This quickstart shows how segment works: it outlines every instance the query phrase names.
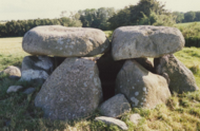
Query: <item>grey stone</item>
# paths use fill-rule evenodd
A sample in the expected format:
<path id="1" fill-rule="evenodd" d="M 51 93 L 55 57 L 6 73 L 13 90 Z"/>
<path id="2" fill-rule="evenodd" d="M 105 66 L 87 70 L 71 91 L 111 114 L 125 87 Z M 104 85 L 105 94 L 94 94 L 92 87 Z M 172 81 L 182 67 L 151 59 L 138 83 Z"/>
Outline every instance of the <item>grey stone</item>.
<path id="1" fill-rule="evenodd" d="M 142 117 L 141 118 L 140 114 L 134 113 L 136 114 L 131 114 L 130 117 L 130 121 L 134 123 L 136 125 L 137 125 L 139 121 Z"/>
<path id="2" fill-rule="evenodd" d="M 29 87 L 31 88 L 27 88 L 24 92 L 23 90 L 23 93 L 28 94 L 30 94 L 34 92 L 35 90 L 35 88 Z"/>
<path id="3" fill-rule="evenodd" d="M 109 41 L 106 37 L 104 32 L 101 30 L 93 28 L 70 27 L 66 27 L 58 25 L 53 25 L 51 26 L 38 26 L 28 31 L 24 36 L 22 46 L 24 50 L 25 51 L 31 54 L 36 55 L 50 55 L 64 57 L 76 57 L 89 56 L 93 56 L 104 53 L 109 47 L 110 45 Z"/>
<path id="4" fill-rule="evenodd" d="M 27 56 L 25 57 L 24 58 L 22 64 L 22 75 L 20 81 L 34 81 L 35 79 L 35 82 L 41 82 L 47 79 L 52 72 L 53 70 L 53 63 L 50 57 L 44 56 Z"/>
<path id="5" fill-rule="evenodd" d="M 0 73 L 2 73 L 6 74 L 10 76 L 14 76 L 21 77 L 21 72 L 19 68 L 15 66 L 10 66 L 8 67 L 4 70 L 1 72 Z"/>
<path id="6" fill-rule="evenodd" d="M 102 99 L 102 93 L 101 84 L 100 80 L 98 76 L 98 69 L 94 61 L 86 58 L 66 58 L 64 62 L 58 67 L 55 70 L 42 86 L 41 90 L 40 90 L 35 99 L 35 106 L 40 107 L 44 110 L 44 116 L 53 120 L 57 119 L 64 120 L 72 120 L 77 119 L 88 116 L 96 110 L 99 104 Z"/>
<path id="7" fill-rule="evenodd" d="M 96 116 L 95 121 L 101 121 L 105 123 L 106 124 L 111 125 L 115 125 L 122 129 L 123 130 L 128 130 L 128 128 L 126 124 L 122 121 L 114 118 L 102 116 L 98 117 L 97 118 Z"/>
<path id="8" fill-rule="evenodd" d="M 128 112 L 132 111 L 131 110 L 131 107 L 129 103 L 126 98 L 125 98 L 123 94 L 118 94 L 114 96 L 103 103 L 100 107 L 100 113 L 104 116 L 112 117 L 116 117 L 120 116 L 125 113 Z"/>
<path id="9" fill-rule="evenodd" d="M 123 26 L 125 27 L 120 27 L 115 30 L 112 37 L 112 55 L 114 59 L 115 60 L 128 59 L 132 58 L 147 57 L 151 57 L 155 58 L 158 57 L 181 50 L 184 46 L 185 42 L 184 38 L 181 32 L 177 29 L 172 27 L 156 26 Z"/>
<path id="10" fill-rule="evenodd" d="M 7 89 L 7 93 L 17 92 L 18 91 L 24 87 L 20 86 L 13 85 L 11 86 Z"/>
<path id="11" fill-rule="evenodd" d="M 131 104 L 133 106 L 131 107 L 154 108 L 157 104 L 166 103 L 168 98 L 172 95 L 171 94 L 169 90 L 167 82 L 164 77 L 154 74 L 148 71 L 134 60 L 127 60 L 118 74 L 116 81 L 116 93 L 120 93 L 124 94 Z"/>
<path id="12" fill-rule="evenodd" d="M 198 90 L 198 88 L 196 84 L 195 79 L 192 72 L 182 63 L 173 55 L 171 53 L 170 55 L 166 55 L 160 58 L 158 58 L 154 59 L 154 63 L 156 72 L 161 75 L 165 77 L 169 82 L 169 87 L 171 92 L 181 93 L 190 91 L 194 91 Z"/>

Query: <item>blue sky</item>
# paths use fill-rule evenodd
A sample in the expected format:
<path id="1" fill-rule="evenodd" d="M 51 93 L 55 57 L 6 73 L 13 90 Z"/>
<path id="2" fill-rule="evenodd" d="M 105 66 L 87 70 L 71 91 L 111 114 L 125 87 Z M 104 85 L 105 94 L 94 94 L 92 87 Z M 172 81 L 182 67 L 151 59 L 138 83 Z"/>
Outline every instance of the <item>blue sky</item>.
<path id="1" fill-rule="evenodd" d="M 59 18 L 62 11 L 77 11 L 81 9 L 82 10 L 88 8 L 112 7 L 116 9 L 120 9 L 124 8 L 124 7 L 132 4 L 133 5 L 137 4 L 140 0 L 0 0 L 0 20 L 21 20 L 25 19 L 48 18 Z M 163 3 L 165 3 L 167 9 L 171 11 L 180 11 L 184 12 L 191 11 L 200 11 L 200 0 L 157 0 Z"/>

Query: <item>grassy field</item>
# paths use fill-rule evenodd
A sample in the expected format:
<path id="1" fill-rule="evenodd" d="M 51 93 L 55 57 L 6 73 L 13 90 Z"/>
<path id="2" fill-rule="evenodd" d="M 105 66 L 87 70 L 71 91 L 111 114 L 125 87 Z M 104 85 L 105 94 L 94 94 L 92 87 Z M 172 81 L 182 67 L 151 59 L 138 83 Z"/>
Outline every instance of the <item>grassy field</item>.
<path id="1" fill-rule="evenodd" d="M 195 23 L 199 26 L 200 26 L 200 22 L 190 22 L 186 23 L 179 23 L 174 25 L 179 28 L 180 27 L 187 27 Z"/>
<path id="2" fill-rule="evenodd" d="M 7 67 L 7 66 L 11 65 L 20 66 L 21 64 L 21 62 L 24 56 L 28 55 L 27 53 L 22 50 L 22 37 L 15 37 L 13 38 L 0 38 L 0 64 L 1 62 L 0 67 L 0 71 Z"/>
<path id="3" fill-rule="evenodd" d="M 47 119 L 42 118 L 43 114 L 42 109 L 34 107 L 34 99 L 37 93 L 40 89 L 40 86 L 36 87 L 36 90 L 33 94 L 27 95 L 20 92 L 8 94 L 7 95 L 6 91 L 9 86 L 14 84 L 19 85 L 23 85 L 24 89 L 32 86 L 32 83 L 20 83 L 14 80 L 10 80 L 5 76 L 1 76 L 0 79 L 0 127 L 1 131 L 29 131 L 33 130 L 42 131 L 79 131 L 77 130 L 84 131 L 120 131 L 120 129 L 115 126 L 108 126 L 100 122 L 96 122 L 93 120 L 95 116 L 100 116 L 98 111 L 89 118 L 71 122 L 63 121 L 51 121 Z M 200 130 L 200 91 L 195 91 L 197 92 L 188 93 L 180 95 L 174 94 L 168 101 L 167 105 L 159 105 L 154 109 L 139 109 L 135 108 L 129 113 L 125 114 L 119 118 L 125 122 L 128 126 L 130 131 L 136 130 L 137 131 L 148 131 L 152 130 L 167 131 L 196 131 Z M 20 67 L 23 57 L 29 55 L 23 51 L 21 46 L 22 38 L 18 37 L 19 38 L 0 38 L 0 71 L 6 67 L 10 65 L 15 65 Z M 194 73 L 197 84 L 200 88 L 200 48 L 193 48 L 185 48 L 181 51 L 175 53 L 175 56 L 187 66 Z M 131 113 L 138 113 L 143 117 L 140 121 L 138 126 L 131 123 L 128 118 Z M 112 31 L 107 31 L 106 33 L 109 37 L 112 33 Z"/>
<path id="4" fill-rule="evenodd" d="M 196 47 L 200 47 L 200 22 L 193 22 L 189 23 L 184 23 L 176 24 L 175 27 L 177 27 L 182 33 L 184 37 L 186 42 L 185 46 L 188 47 L 194 46 Z"/>

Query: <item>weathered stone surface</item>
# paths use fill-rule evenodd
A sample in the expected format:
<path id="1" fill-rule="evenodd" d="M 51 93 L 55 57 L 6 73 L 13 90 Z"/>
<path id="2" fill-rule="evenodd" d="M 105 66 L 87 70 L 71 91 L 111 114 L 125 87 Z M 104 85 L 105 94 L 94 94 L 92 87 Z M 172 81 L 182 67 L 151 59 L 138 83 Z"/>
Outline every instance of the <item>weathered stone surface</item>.
<path id="1" fill-rule="evenodd" d="M 58 67 L 56 69 L 51 75 L 45 82 L 37 95 L 35 99 L 35 106 L 40 107 L 44 110 L 45 116 L 51 119 L 72 120 L 87 116 L 95 110 L 98 106 L 102 98 L 102 93 L 101 84 L 100 80 L 98 76 L 98 69 L 94 61 L 92 61 L 86 58 L 66 58 L 64 62 Z"/>
<path id="2" fill-rule="evenodd" d="M 128 128 L 126 124 L 122 121 L 114 118 L 102 116 L 98 117 L 97 118 L 96 116 L 95 121 L 101 121 L 105 123 L 106 124 L 111 125 L 115 125 L 122 129 L 123 130 L 128 130 Z"/>
<path id="3" fill-rule="evenodd" d="M 131 111 L 131 107 L 130 104 L 124 96 L 123 94 L 118 94 L 114 96 L 103 103 L 100 107 L 100 113 L 104 116 L 112 117 L 116 117 L 120 116 L 124 113 Z"/>
<path id="4" fill-rule="evenodd" d="M 21 86 L 17 86 L 13 85 L 11 86 L 7 89 L 7 93 L 8 93 L 16 92 L 24 87 Z"/>
<path id="5" fill-rule="evenodd" d="M 22 64 L 22 75 L 20 80 L 30 81 L 32 80 L 43 81 L 47 79 L 53 70 L 53 65 L 52 61 L 49 57 L 45 56 L 28 56 L 24 57 Z"/>
<path id="6" fill-rule="evenodd" d="M 173 53 L 180 50 L 184 47 L 185 42 L 184 38 L 182 34 L 178 29 L 170 27 L 158 26 L 123 26 L 125 27 L 120 27 L 115 30 L 113 34 L 112 41 L 112 55 L 114 59 L 115 60 L 128 59 L 132 58 L 147 57 L 153 57 L 153 58 L 162 56 L 166 54 Z"/>
<path id="7" fill-rule="evenodd" d="M 19 68 L 15 66 L 10 66 L 8 67 L 4 70 L 1 72 L 0 73 L 8 74 L 10 76 L 14 76 L 21 77 L 21 72 Z"/>
<path id="8" fill-rule="evenodd" d="M 172 55 L 166 55 L 160 58 L 158 58 L 154 59 L 154 63 L 156 72 L 161 75 L 163 75 L 167 80 L 168 78 L 169 83 L 169 87 L 171 92 L 174 93 L 172 92 L 180 93 L 185 92 L 198 90 L 198 88 L 196 84 L 195 79 L 192 72 L 186 67 L 185 68 L 184 64 L 179 61 L 175 56 L 171 54 Z"/>
<path id="9" fill-rule="evenodd" d="M 116 81 L 116 92 L 124 94 L 129 101 L 131 103 L 132 107 L 138 107 L 153 108 L 158 104 L 165 103 L 167 99 L 171 96 L 171 94 L 168 87 L 167 81 L 161 76 L 152 73 L 148 71 L 139 64 L 134 60 L 127 60 L 118 74 Z"/>
<path id="10" fill-rule="evenodd" d="M 130 121 L 137 125 L 139 121 L 142 117 L 141 118 L 140 114 L 134 113 L 136 114 L 131 114 L 130 117 Z"/>
<path id="11" fill-rule="evenodd" d="M 110 50 L 109 52 L 108 52 L 103 55 L 97 60 L 97 64 L 99 71 L 99 76 L 100 78 L 103 91 L 103 96 L 104 100 L 106 100 L 114 96 L 115 94 L 115 81 L 118 73 L 122 67 L 125 61 L 124 60 L 120 61 L 114 61 L 112 57 Z"/>
<path id="12" fill-rule="evenodd" d="M 55 25 L 51 26 L 39 26 L 32 29 L 25 34 L 23 40 L 22 46 L 25 51 L 31 54 L 36 55 L 49 55 L 65 57 L 73 57 L 88 56 L 92 56 L 97 55 L 103 53 L 108 49 L 110 44 L 107 38 L 106 37 L 104 32 L 98 29 L 91 28 L 69 27 Z"/>

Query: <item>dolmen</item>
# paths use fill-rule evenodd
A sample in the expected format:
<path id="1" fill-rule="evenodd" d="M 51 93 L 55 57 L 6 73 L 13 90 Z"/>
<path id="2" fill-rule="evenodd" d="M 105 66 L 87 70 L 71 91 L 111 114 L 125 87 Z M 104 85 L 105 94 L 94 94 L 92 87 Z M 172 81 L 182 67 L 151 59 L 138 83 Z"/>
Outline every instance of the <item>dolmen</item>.
<path id="1" fill-rule="evenodd" d="M 114 30 L 111 43 L 106 37 L 103 31 L 98 29 L 90 28 L 66 27 L 54 25 L 55 26 L 38 26 L 28 31 L 24 36 L 22 46 L 24 51 L 32 55 L 24 58 L 21 71 L 21 81 L 37 81 L 42 82 L 42 86 L 35 99 L 35 106 L 43 108 L 45 117 L 54 120 L 75 120 L 90 116 L 97 108 L 103 116 L 117 118 L 123 114 L 131 111 L 131 108 L 154 108 L 159 104 L 165 104 L 172 93 L 180 93 L 198 90 L 194 77 L 191 71 L 182 64 L 173 54 L 183 48 L 185 44 L 184 37 L 178 29 L 171 27 L 157 26 L 126 26 L 120 27 Z M 154 63 L 150 62 L 148 58 L 154 58 Z"/>

